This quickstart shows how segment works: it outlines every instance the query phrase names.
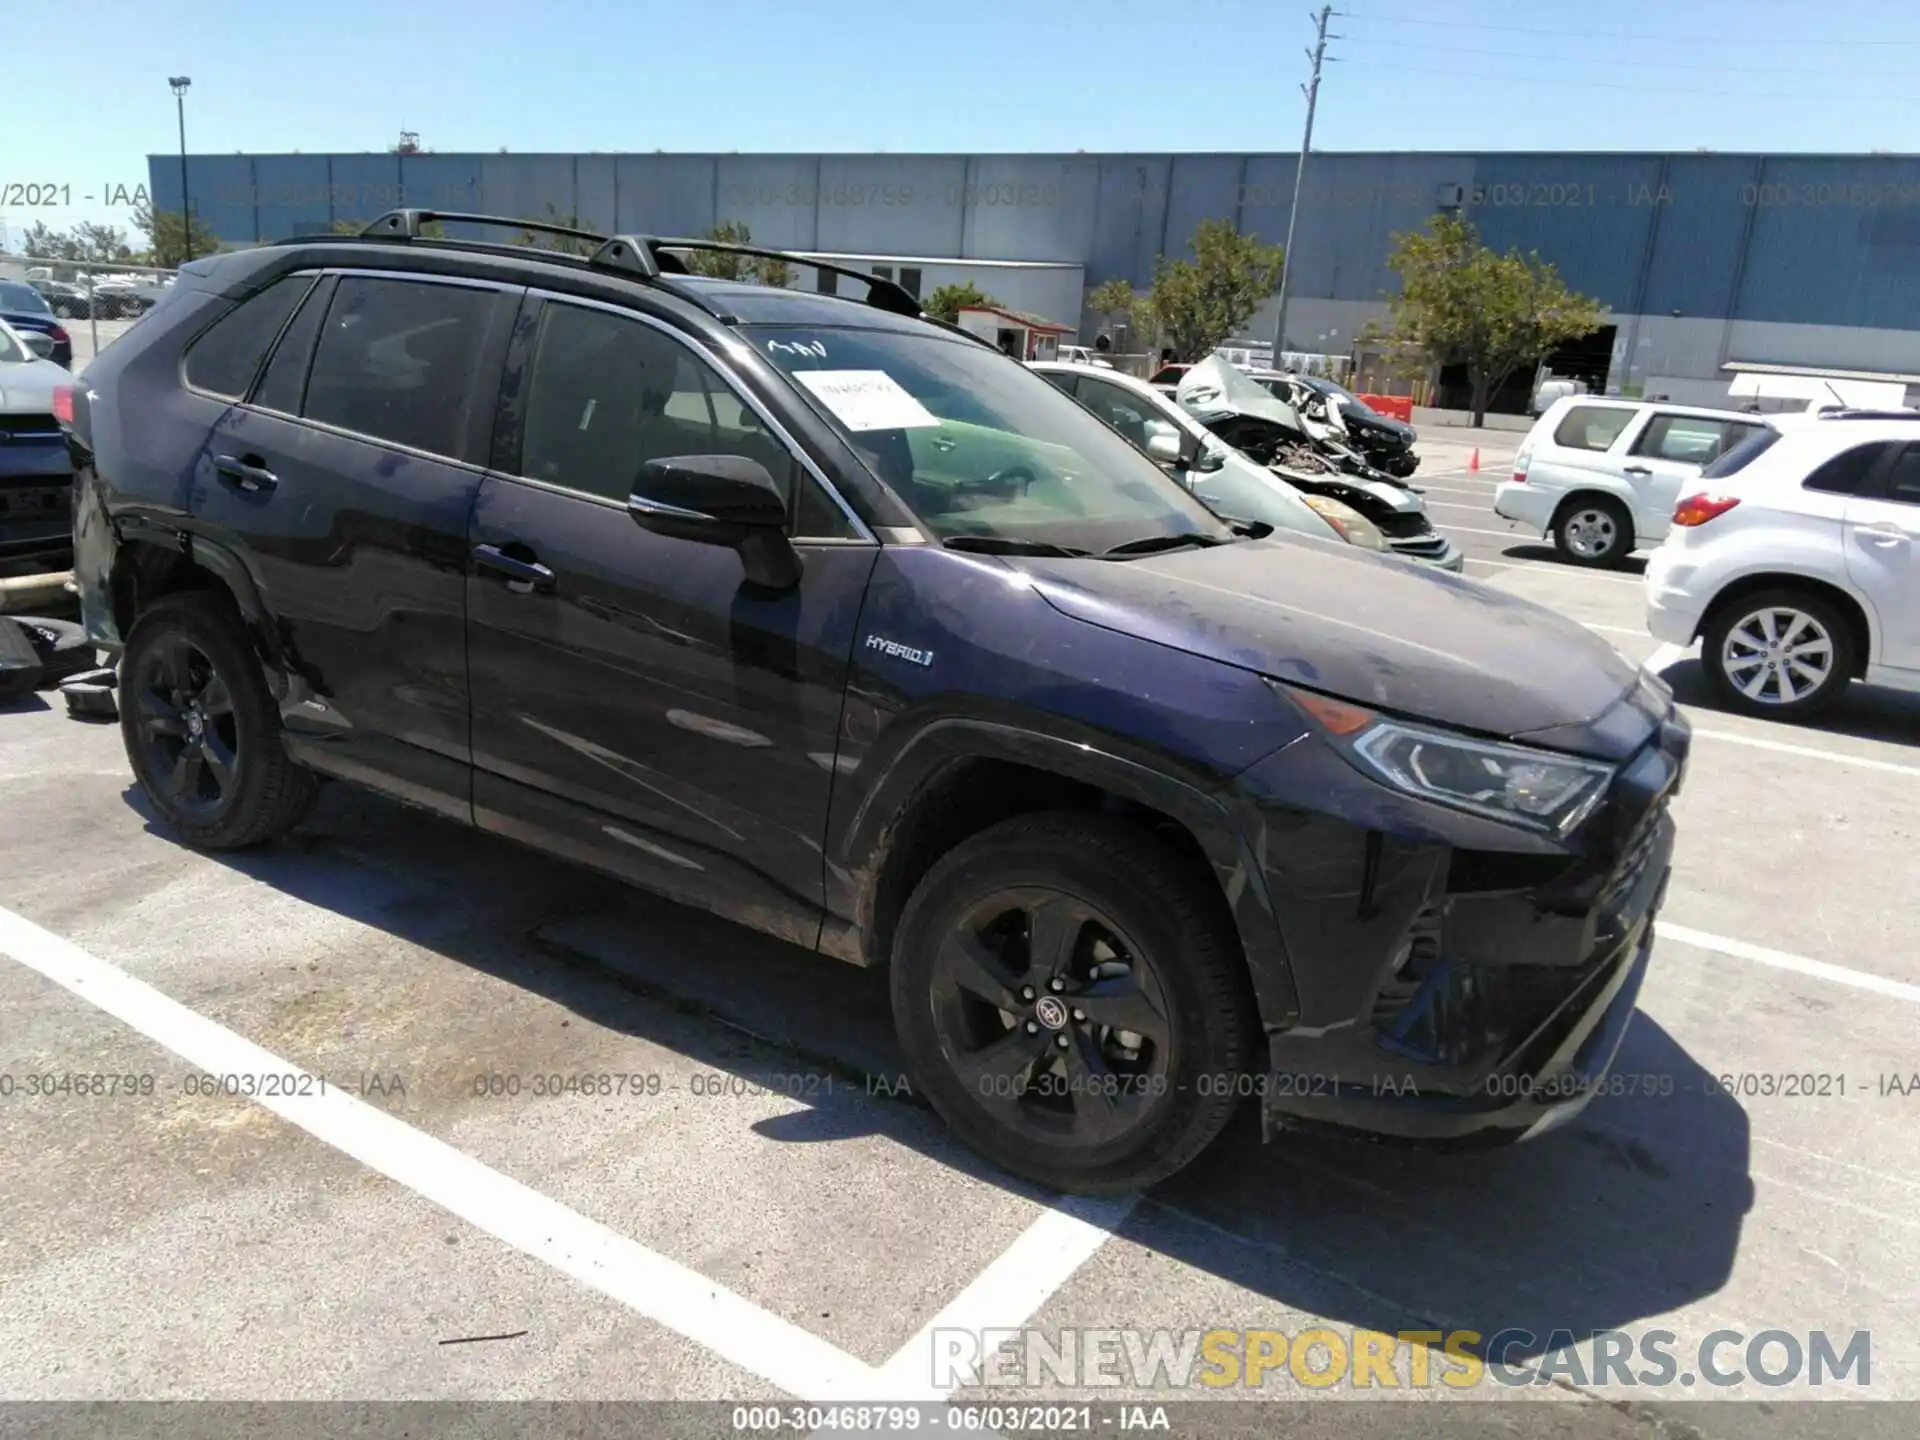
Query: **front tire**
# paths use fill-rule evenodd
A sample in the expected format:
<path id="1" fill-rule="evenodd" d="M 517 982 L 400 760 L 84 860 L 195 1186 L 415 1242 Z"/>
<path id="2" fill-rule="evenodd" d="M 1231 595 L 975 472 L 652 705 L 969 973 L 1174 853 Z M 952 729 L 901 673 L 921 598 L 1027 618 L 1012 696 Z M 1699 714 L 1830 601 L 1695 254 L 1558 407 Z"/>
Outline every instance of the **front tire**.
<path id="1" fill-rule="evenodd" d="M 1631 552 L 1635 542 L 1635 531 L 1631 515 L 1619 501 L 1607 497 L 1583 496 L 1569 502 L 1555 519 L 1551 533 L 1555 546 L 1562 556 L 1579 565 L 1598 568 L 1618 566 Z"/>
<path id="2" fill-rule="evenodd" d="M 303 819 L 317 795 L 318 777 L 289 758 L 283 743 L 279 716 L 260 665 L 230 600 L 218 592 L 199 590 L 164 596 L 142 614 L 129 635 L 121 667 L 119 704 L 124 743 L 134 773 L 149 801 L 193 846 L 213 850 L 243 848 L 279 837 Z"/>
<path id="3" fill-rule="evenodd" d="M 911 895 L 895 933 L 890 981 L 896 1026 L 911 1079 L 960 1138 L 1004 1169 L 1063 1191 L 1092 1194 L 1134 1191 L 1166 1178 L 1194 1159 L 1227 1125 L 1254 1054 L 1257 1016 L 1236 936 L 1209 876 L 1139 828 L 1101 816 L 1056 812 L 1005 821 L 962 843 L 933 866 Z"/>
<path id="4" fill-rule="evenodd" d="M 1717 698 L 1725 707 L 1749 715 L 1787 720 L 1803 719 L 1825 710 L 1839 699 L 1855 669 L 1854 629 L 1837 607 L 1820 596 L 1787 588 L 1757 592 L 1717 608 L 1703 631 L 1702 661 Z"/>

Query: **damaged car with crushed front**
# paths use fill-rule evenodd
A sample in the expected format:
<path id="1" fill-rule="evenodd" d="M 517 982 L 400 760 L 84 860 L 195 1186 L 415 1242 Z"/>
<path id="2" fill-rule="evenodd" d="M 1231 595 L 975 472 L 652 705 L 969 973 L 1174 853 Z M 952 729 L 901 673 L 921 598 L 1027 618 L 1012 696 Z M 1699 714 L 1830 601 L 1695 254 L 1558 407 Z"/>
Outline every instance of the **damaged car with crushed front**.
<path id="1" fill-rule="evenodd" d="M 1431 1142 L 1521 1138 L 1571 1116 L 1598 1088 L 1632 1015 L 1668 873 L 1689 733 L 1669 694 L 1593 632 L 1505 591 L 1328 538 L 1224 521 L 1121 436 L 1022 364 L 933 319 L 889 280 L 828 266 L 866 288 L 863 300 L 691 275 L 679 255 L 718 243 L 610 236 L 593 255 L 433 238 L 420 212 L 395 212 L 359 236 L 310 237 L 192 261 L 149 316 L 57 400 L 77 470 L 75 568 L 90 640 L 119 660 L 122 730 L 133 774 L 164 830 L 209 850 L 267 843 L 301 822 L 323 777 L 358 783 L 854 964 L 885 969 L 904 1066 L 954 1132 L 1007 1169 L 1071 1192 L 1136 1189 L 1187 1165 L 1255 1092 L 1269 1122 Z"/>

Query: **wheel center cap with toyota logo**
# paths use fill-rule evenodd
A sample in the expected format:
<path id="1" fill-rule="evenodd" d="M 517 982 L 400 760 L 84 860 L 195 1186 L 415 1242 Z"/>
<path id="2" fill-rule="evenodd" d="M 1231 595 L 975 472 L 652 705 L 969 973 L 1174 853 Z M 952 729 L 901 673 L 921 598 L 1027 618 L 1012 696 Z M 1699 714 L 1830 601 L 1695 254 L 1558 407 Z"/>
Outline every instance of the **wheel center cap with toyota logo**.
<path id="1" fill-rule="evenodd" d="M 1034 1013 L 1037 1020 L 1048 1029 L 1056 1031 L 1064 1029 L 1068 1023 L 1069 1015 L 1067 1006 L 1055 996 L 1048 995 L 1040 998 L 1036 1004 Z"/>

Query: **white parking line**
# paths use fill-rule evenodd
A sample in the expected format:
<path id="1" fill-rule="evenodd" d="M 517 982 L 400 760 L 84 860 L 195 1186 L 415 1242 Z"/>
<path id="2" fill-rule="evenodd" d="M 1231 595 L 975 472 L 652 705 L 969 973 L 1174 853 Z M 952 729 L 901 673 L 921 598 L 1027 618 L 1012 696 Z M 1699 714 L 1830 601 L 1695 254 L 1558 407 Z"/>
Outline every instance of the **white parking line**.
<path id="1" fill-rule="evenodd" d="M 1720 731 L 1695 728 L 1694 737 L 1726 742 L 1781 753 L 1851 765 L 1882 772 L 1920 778 L 1920 766 L 1878 760 L 1867 757 Z"/>
<path id="2" fill-rule="evenodd" d="M 452 1214 L 797 1397 L 814 1401 L 857 1399 L 873 1395 L 879 1375 L 876 1369 L 700 1274 L 560 1204 L 377 1108 L 334 1088 L 322 1093 L 252 1097 L 254 1102 Z M 297 1075 L 304 1073 L 286 1061 L 14 913 L 0 908 L 0 950 L 206 1072 Z"/>
<path id="3" fill-rule="evenodd" d="M 1489 507 L 1484 505 L 1477 506 L 1456 504 L 1451 502 L 1429 500 L 1426 505 L 1430 509 L 1444 509 L 1464 511 L 1483 516 L 1491 513 Z"/>
<path id="4" fill-rule="evenodd" d="M 1657 675 L 1687 655 L 1690 647 L 1667 642 L 1660 645 L 1643 663 L 1643 668 Z"/>
<path id="5" fill-rule="evenodd" d="M 983 1335 L 987 1330 L 1012 1329 L 1024 1324 L 1092 1257 L 1135 1208 L 1139 1197 L 1067 1200 L 1039 1220 L 886 1362 L 881 1373 L 881 1399 L 889 1401 L 942 1400 L 956 1387 L 933 1385 L 938 1332 L 965 1332 L 975 1338 L 974 1352 L 984 1359 L 988 1349 Z"/>
<path id="6" fill-rule="evenodd" d="M 1689 928 L 1662 920 L 1656 922 L 1656 931 L 1661 937 L 1702 949 L 1920 1005 L 1920 986 L 1857 970 Z"/>

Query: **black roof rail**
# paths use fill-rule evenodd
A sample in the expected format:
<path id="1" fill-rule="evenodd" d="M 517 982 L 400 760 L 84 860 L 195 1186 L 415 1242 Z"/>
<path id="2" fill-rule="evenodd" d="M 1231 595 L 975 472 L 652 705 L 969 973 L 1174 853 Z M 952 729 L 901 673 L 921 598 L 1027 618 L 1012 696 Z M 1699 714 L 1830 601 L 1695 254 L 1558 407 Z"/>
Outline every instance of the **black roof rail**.
<path id="1" fill-rule="evenodd" d="M 566 237 L 601 244 L 609 238 L 597 232 L 543 222 L 486 214 L 401 208 L 387 212 L 367 224 L 359 233 L 362 238 L 422 238 L 422 228 L 426 223 L 446 221 L 506 227 L 518 230 Z"/>
<path id="2" fill-rule="evenodd" d="M 598 246 L 586 260 L 588 266 L 620 272 L 648 282 L 658 282 L 663 275 L 688 275 L 688 268 L 675 252 L 694 251 L 737 254 L 781 261 L 860 281 L 866 286 L 865 305 L 910 318 L 925 318 L 918 301 L 899 283 L 868 272 L 795 253 L 749 245 L 694 238 L 625 235 L 611 236 L 564 225 L 486 214 L 401 208 L 387 212 L 367 224 L 355 238 L 421 240 L 424 225 L 436 222 L 497 226 L 591 242 Z M 932 320 L 936 325 L 993 347 L 990 342 L 943 321 Z M 676 294 L 695 299 L 684 287 L 669 286 Z"/>
<path id="3" fill-rule="evenodd" d="M 1831 407 L 1815 412 L 1822 418 L 1844 420 L 1889 420 L 1912 421 L 1920 420 L 1920 411 L 1909 409 L 1892 410 L 1869 408 Z"/>

